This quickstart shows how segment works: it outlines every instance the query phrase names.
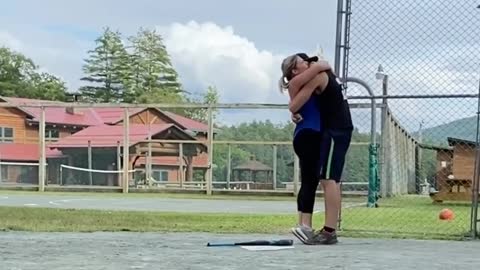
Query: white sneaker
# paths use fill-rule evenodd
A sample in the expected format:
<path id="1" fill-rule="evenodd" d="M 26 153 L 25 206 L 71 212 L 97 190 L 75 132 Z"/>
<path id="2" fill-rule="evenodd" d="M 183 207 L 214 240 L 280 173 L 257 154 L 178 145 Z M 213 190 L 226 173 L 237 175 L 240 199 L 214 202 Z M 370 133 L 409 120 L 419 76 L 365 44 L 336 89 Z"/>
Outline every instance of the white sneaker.
<path id="1" fill-rule="evenodd" d="M 291 229 L 291 230 L 295 237 L 297 237 L 302 243 L 307 244 L 308 244 L 310 240 L 314 237 L 314 231 L 313 229 L 303 225 L 297 225 L 297 226 Z"/>

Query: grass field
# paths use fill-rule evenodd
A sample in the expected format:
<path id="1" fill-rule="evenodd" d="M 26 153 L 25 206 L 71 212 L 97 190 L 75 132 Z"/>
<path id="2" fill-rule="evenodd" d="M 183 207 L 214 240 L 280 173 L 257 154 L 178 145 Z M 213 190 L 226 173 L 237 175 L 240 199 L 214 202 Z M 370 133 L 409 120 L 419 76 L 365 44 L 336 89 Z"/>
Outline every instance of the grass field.
<path id="1" fill-rule="evenodd" d="M 155 212 L 142 212 L 57 209 L 39 208 L 6 207 L 0 207 L 0 230 L 36 231 L 53 232 L 134 231 L 144 232 L 148 231 L 161 232 L 204 232 L 227 233 L 288 233 L 289 228 L 296 222 L 296 215 L 200 214 Z M 433 204 L 429 198 L 413 197 L 403 197 L 380 201 L 380 208 L 371 208 L 359 207 L 343 209 L 342 214 L 342 236 L 356 236 L 433 239 L 462 239 L 470 227 L 470 204 Z M 442 221 L 438 219 L 438 214 L 441 209 L 447 207 L 455 211 L 455 219 L 451 221 Z M 323 214 L 319 213 L 315 217 L 315 225 L 323 224 Z M 124 196 L 126 195 L 109 194 L 101 196 Z M 233 199 L 229 196 L 216 197 Z M 193 198 L 191 195 L 181 197 Z M 246 199 L 240 195 L 239 198 Z"/>
<path id="2" fill-rule="evenodd" d="M 397 237 L 410 236 L 417 238 L 422 238 L 461 239 L 470 229 L 470 214 L 471 208 L 470 204 L 454 203 L 432 204 L 431 198 L 412 196 L 406 196 L 397 198 L 385 200 L 380 200 L 380 208 L 362 208 L 344 209 L 342 215 L 343 229 L 350 234 L 351 233 L 381 235 L 393 235 Z M 439 220 L 439 213 L 443 208 L 448 208 L 454 211 L 455 215 L 454 220 L 449 221 Z"/>

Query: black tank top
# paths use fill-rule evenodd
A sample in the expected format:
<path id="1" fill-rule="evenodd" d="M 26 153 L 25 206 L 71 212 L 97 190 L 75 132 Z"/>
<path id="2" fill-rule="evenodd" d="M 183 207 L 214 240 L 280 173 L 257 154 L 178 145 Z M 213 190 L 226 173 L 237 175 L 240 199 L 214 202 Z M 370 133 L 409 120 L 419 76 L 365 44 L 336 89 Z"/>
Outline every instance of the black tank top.
<path id="1" fill-rule="evenodd" d="M 337 78 L 330 70 L 327 74 L 329 78 L 329 81 L 324 91 L 319 95 L 317 95 L 317 99 L 323 122 L 325 128 L 336 129 L 353 129 L 353 125 L 350 111 L 349 106 L 344 89 L 343 85 L 337 81 Z"/>

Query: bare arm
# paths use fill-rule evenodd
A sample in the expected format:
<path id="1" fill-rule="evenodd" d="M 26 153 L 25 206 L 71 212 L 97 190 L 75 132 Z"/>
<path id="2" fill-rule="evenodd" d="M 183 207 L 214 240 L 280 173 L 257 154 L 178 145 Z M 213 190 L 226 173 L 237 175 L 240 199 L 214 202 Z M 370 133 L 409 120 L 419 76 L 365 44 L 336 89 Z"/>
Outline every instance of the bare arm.
<path id="1" fill-rule="evenodd" d="M 291 79 L 289 83 L 289 93 L 291 90 L 291 97 L 293 94 L 293 98 L 299 92 L 302 87 L 310 81 L 317 75 L 321 72 L 328 71 L 326 70 L 331 70 L 331 68 L 327 61 L 318 61 L 320 62 L 312 63 L 311 65 L 308 69 Z"/>
<path id="2" fill-rule="evenodd" d="M 289 104 L 289 110 L 293 113 L 297 113 L 300 109 L 308 100 L 316 89 L 319 88 L 322 92 L 328 84 L 328 77 L 326 73 L 322 72 L 316 76 L 310 81 L 299 91 L 297 95 L 293 96 L 289 88 L 289 92 L 291 100 Z"/>

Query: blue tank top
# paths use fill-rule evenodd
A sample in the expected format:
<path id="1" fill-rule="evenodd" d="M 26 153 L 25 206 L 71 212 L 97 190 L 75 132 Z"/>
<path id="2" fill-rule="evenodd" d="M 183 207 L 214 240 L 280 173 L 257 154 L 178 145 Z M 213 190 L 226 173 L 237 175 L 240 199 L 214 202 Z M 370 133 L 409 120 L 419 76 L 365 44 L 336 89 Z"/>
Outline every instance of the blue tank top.
<path id="1" fill-rule="evenodd" d="M 303 120 L 296 125 L 294 132 L 294 137 L 302 130 L 309 129 L 320 132 L 321 130 L 321 119 L 318 104 L 316 101 L 316 96 L 314 93 L 304 105 L 303 105 L 299 111 L 303 119 Z"/>

